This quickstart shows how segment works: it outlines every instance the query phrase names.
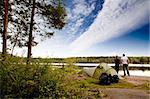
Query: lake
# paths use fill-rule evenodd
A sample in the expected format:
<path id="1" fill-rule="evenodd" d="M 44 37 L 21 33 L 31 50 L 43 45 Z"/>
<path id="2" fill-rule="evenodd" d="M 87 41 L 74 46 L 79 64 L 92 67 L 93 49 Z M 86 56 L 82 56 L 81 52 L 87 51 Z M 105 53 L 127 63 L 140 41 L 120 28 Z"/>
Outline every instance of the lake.
<path id="1" fill-rule="evenodd" d="M 146 70 L 145 71 L 139 70 L 129 70 L 130 76 L 143 76 L 150 77 L 150 71 Z M 123 70 L 120 70 L 119 73 L 120 75 L 124 75 L 124 74 Z"/>
<path id="2" fill-rule="evenodd" d="M 150 71 L 148 70 L 143 71 L 141 70 L 129 70 L 131 76 L 143 76 L 150 77 Z M 99 65 L 98 63 L 75 63 L 76 66 L 85 67 L 92 68 L 90 67 L 95 67 Z M 129 67 L 150 67 L 150 64 L 129 64 Z M 53 65 L 58 66 L 58 67 L 64 65 L 68 65 L 64 63 L 52 63 Z M 119 73 L 120 75 L 124 75 L 123 70 L 120 70 Z M 116 64 L 108 64 L 108 66 L 113 66 Z"/>

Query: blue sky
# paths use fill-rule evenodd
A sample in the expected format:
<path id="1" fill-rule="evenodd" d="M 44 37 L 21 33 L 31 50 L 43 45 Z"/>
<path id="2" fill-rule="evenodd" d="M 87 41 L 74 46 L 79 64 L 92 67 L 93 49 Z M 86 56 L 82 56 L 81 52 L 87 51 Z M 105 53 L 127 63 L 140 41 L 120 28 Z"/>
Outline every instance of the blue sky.
<path id="1" fill-rule="evenodd" d="M 57 31 L 52 38 L 39 43 L 38 46 L 34 47 L 32 52 L 34 57 L 60 57 L 81 56 L 103 56 L 122 55 L 122 53 L 126 53 L 129 56 L 146 56 L 150 55 L 148 51 L 150 43 L 149 40 L 149 10 L 148 6 L 149 0 L 64 0 L 65 2 L 68 17 L 66 18 L 67 22 L 66 26 L 60 31 L 55 30 Z M 23 49 L 17 49 L 14 54 L 18 55 L 22 55 L 26 56 L 27 49 L 25 48 Z"/>
<path id="2" fill-rule="evenodd" d="M 129 32 L 127 32 L 127 33 L 123 35 L 109 40 L 102 43 L 99 43 L 93 46 L 93 47 L 96 46 L 95 49 L 98 53 L 96 54 L 109 55 L 109 54 L 114 55 L 120 55 L 124 53 L 130 56 L 146 56 L 150 53 L 148 53 L 149 50 L 148 49 L 150 44 L 149 37 L 150 36 L 149 33 L 149 24 L 147 24 L 133 31 Z M 102 52 L 106 52 L 103 54 L 100 51 L 102 50 Z M 103 50 L 104 48 L 106 50 Z"/>

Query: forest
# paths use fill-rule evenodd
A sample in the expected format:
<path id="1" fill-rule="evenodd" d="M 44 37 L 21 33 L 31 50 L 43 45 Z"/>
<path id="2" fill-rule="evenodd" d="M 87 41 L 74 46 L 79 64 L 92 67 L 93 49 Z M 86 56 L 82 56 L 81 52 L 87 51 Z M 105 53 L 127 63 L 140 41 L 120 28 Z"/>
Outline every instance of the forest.
<path id="1" fill-rule="evenodd" d="M 63 58 L 34 58 L 36 61 L 36 59 L 41 60 L 42 63 L 42 61 L 44 62 L 48 61 L 46 62 L 62 63 L 67 61 L 65 60 L 71 60 L 75 63 L 103 63 L 101 62 L 108 63 L 114 63 L 115 56 L 104 56 L 106 57 L 103 56 L 99 57 L 77 57 Z M 150 57 L 128 57 L 129 59 L 130 64 L 150 64 Z"/>

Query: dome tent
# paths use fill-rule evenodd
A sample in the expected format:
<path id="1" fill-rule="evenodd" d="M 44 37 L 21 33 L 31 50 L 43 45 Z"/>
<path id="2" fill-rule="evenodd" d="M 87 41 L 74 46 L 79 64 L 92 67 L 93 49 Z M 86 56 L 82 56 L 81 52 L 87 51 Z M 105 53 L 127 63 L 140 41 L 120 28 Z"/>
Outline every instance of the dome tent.
<path id="1" fill-rule="evenodd" d="M 91 68 L 87 67 L 84 67 L 83 70 L 85 72 L 90 76 L 94 78 L 99 79 L 99 77 L 103 74 L 101 73 L 106 73 L 108 75 L 112 75 L 110 76 L 116 75 L 120 78 L 118 79 L 122 79 L 122 77 L 121 76 L 117 74 L 116 70 L 110 66 L 107 65 L 109 64 L 103 63 L 102 63 L 96 67 L 91 67 L 93 68 L 89 67 Z"/>

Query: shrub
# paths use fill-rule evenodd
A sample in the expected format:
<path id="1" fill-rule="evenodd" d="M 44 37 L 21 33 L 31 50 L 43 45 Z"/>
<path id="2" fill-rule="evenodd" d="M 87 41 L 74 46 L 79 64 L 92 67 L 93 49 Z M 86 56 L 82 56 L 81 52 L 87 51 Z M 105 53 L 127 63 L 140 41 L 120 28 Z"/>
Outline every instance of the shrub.
<path id="1" fill-rule="evenodd" d="M 17 59 L 13 57 L 8 57 L 4 60 L 6 61 L 0 61 L 0 98 L 41 98 L 48 97 L 55 98 L 59 97 L 59 84 L 58 77 L 54 77 L 54 72 L 53 74 L 49 73 L 49 70 L 52 70 L 50 66 L 44 65 L 43 66 L 38 64 L 39 65 L 32 63 L 31 65 L 27 65 L 23 62 L 19 62 L 21 61 L 21 59 Z"/>

